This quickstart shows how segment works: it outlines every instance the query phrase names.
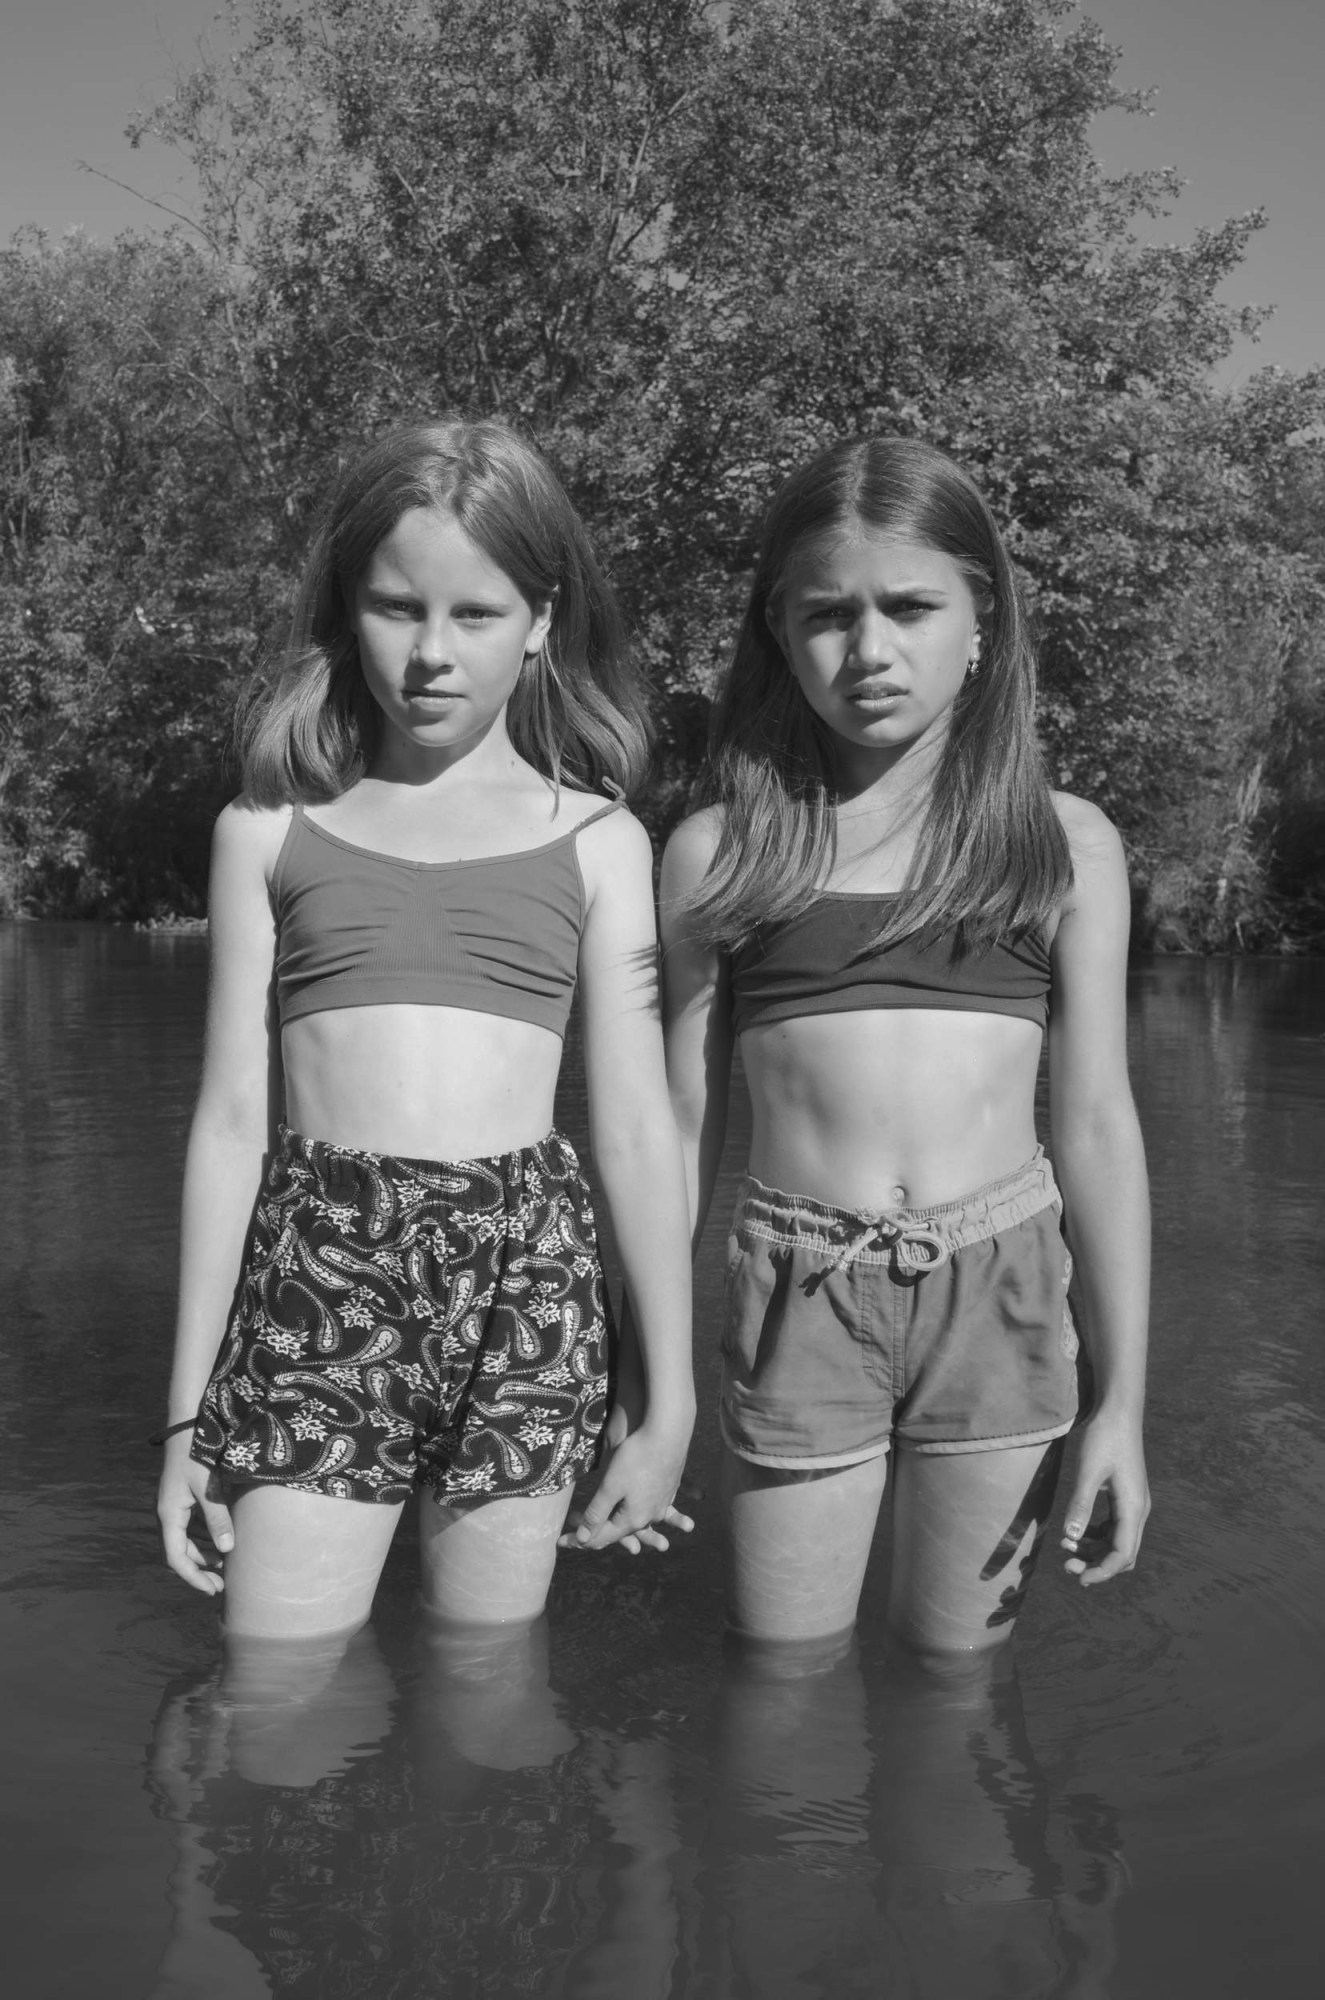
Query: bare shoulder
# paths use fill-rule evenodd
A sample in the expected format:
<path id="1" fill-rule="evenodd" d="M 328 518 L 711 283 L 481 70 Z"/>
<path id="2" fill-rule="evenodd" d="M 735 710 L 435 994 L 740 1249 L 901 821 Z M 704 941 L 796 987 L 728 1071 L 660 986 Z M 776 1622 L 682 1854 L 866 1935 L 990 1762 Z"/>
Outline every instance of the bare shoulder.
<path id="1" fill-rule="evenodd" d="M 1089 871 L 1123 865 L 1123 848 L 1121 839 L 1114 825 L 1100 809 L 1089 801 L 1065 792 L 1054 792 L 1053 802 L 1068 842 L 1075 869 Z"/>
<path id="2" fill-rule="evenodd" d="M 646 829 L 624 804 L 606 808 L 601 797 L 575 794 L 570 803 L 577 807 L 584 798 L 584 809 L 578 812 L 573 822 L 577 849 L 582 861 L 591 861 L 595 867 L 628 867 L 638 865 L 642 859 L 652 868 L 652 846 Z"/>
<path id="3" fill-rule="evenodd" d="M 1130 924 L 1130 894 L 1123 842 L 1115 826 L 1097 806 L 1072 794 L 1054 793 L 1054 803 L 1068 841 L 1073 867 L 1073 882 L 1055 929 L 1053 941 L 1060 962 L 1070 950 L 1079 950 L 1084 942 L 1094 947 L 1125 950 Z"/>
<path id="4" fill-rule="evenodd" d="M 208 907 L 214 966 L 246 979 L 268 977 L 276 927 L 271 889 L 278 856 L 293 815 L 293 807 L 260 808 L 243 794 L 224 808 L 215 825 Z"/>
<path id="5" fill-rule="evenodd" d="M 723 820 L 721 807 L 711 806 L 702 809 L 681 822 L 672 833 L 667 843 L 663 859 L 664 895 L 684 895 L 698 887 L 712 865 L 722 833 Z"/>
<path id="6" fill-rule="evenodd" d="M 595 816 L 601 809 L 601 800 L 596 807 L 575 827 L 575 849 L 585 896 L 588 935 L 610 937 L 647 933 L 651 939 L 655 928 L 652 845 L 644 826 L 624 806 Z"/>
<path id="7" fill-rule="evenodd" d="M 257 805 L 245 794 L 241 794 L 221 811 L 214 829 L 214 857 L 218 863 L 260 867 L 269 877 L 294 814 L 292 806 L 263 807 Z"/>

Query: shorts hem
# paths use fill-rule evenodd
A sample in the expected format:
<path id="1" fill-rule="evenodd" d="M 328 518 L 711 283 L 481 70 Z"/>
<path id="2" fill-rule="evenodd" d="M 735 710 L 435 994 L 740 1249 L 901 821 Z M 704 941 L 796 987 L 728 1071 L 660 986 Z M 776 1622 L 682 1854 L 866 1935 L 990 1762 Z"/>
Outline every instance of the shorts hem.
<path id="1" fill-rule="evenodd" d="M 385 1490 L 360 1482 L 341 1481 L 350 1491 L 329 1491 L 324 1483 L 283 1473 L 227 1466 L 220 1462 L 220 1454 L 210 1458 L 191 1452 L 191 1461 L 206 1466 L 220 1480 L 231 1487 L 268 1486 L 307 1493 L 333 1500 L 343 1500 L 382 1505 L 403 1505 L 411 1496 L 412 1488 L 406 1487 L 404 1491 Z M 404 1482 L 391 1482 L 397 1488 Z"/>
<path id="2" fill-rule="evenodd" d="M 497 1500 L 520 1499 L 545 1499 L 575 1486 L 580 1480 L 591 1477 L 598 1467 L 602 1453 L 596 1451 L 592 1461 L 568 1463 L 559 1475 L 528 1490 L 505 1491 L 498 1488 L 467 1488 L 447 1493 L 440 1483 L 421 1473 L 414 1489 L 421 1495 L 426 1491 L 439 1505 L 462 1509 Z"/>
<path id="3" fill-rule="evenodd" d="M 892 1444 L 891 1435 L 877 1442 L 836 1453 L 815 1453 L 797 1454 L 764 1452 L 737 1442 L 732 1434 L 725 1410 L 719 1409 L 719 1428 L 723 1442 L 736 1456 L 749 1463 L 775 1470 L 808 1471 L 842 1469 L 888 1455 Z"/>
<path id="4" fill-rule="evenodd" d="M 951 1455 L 968 1454 L 1049 1443 L 1070 1433 L 1079 1421 L 1075 1415 L 1056 1426 L 1020 1433 L 999 1434 L 988 1437 L 958 1440 L 915 1440 L 900 1432 L 895 1438 L 897 1446 L 919 1455 Z"/>
<path id="5" fill-rule="evenodd" d="M 427 1492 L 441 1505 L 463 1508 L 501 1499 L 545 1499 L 593 1475 L 597 1463 L 569 1465 L 562 1476 L 527 1491 L 475 1488 L 449 1492 L 422 1473 L 409 1484 L 397 1480 L 388 1490 L 365 1483 L 341 1480 L 343 1490 L 329 1491 L 324 1483 L 276 1472 L 230 1468 L 220 1464 L 216 1458 L 194 1457 L 193 1462 L 204 1465 L 230 1487 L 265 1486 L 290 1489 L 330 1499 L 381 1505 L 404 1505 L 413 1497 Z"/>

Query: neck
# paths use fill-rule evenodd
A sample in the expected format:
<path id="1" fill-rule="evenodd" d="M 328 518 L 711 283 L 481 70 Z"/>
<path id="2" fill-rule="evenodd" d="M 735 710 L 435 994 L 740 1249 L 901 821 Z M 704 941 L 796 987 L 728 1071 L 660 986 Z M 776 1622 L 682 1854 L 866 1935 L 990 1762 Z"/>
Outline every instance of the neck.
<path id="1" fill-rule="evenodd" d="M 495 786 L 518 770 L 522 762 L 508 736 L 503 715 L 495 719 L 481 735 L 461 743 L 435 747 L 407 741 L 387 730 L 365 775 L 374 780 L 418 788 L 443 790 L 480 783 Z"/>
<path id="2" fill-rule="evenodd" d="M 866 811 L 910 816 L 925 805 L 945 740 L 941 738 L 921 739 L 900 749 L 877 752 L 860 745 L 839 745 L 835 772 L 837 804 L 840 818 Z"/>

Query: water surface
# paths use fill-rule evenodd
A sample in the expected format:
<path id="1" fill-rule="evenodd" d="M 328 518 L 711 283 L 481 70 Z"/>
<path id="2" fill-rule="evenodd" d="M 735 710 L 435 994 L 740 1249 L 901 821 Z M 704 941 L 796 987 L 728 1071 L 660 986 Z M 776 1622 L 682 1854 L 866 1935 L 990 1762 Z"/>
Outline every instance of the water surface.
<path id="1" fill-rule="evenodd" d="M 205 979 L 203 943 L 94 926 L 0 925 L 4 1224 L 0 1239 L 0 1617 L 7 1989 L 18 2000 L 241 2000 L 268 1994 L 391 2000 L 532 1995 L 598 2000 L 815 2000 L 822 1995 L 957 2000 L 1316 1993 L 1325 1812 L 1325 1363 L 1320 1171 L 1325 1154 L 1325 962 L 1154 959 L 1135 968 L 1131 1051 L 1155 1182 L 1157 1268 L 1150 1456 L 1156 1508 L 1139 1571 L 1107 1592 L 1080 1592 L 1049 1563 L 1034 1584 L 1007 1675 L 979 1691 L 914 1684 L 888 1662 L 873 1588 L 852 1650 L 804 1678 L 776 1678 L 724 1647 L 714 1518 L 713 1352 L 721 1245 L 713 1231 L 700 1283 L 701 1422 L 692 1460 L 700 1528 L 666 1559 L 564 1558 L 545 1625 L 507 1645 L 447 1643 L 419 1619 L 409 1531 L 392 1554 L 372 1625 L 342 1659 L 221 1683 L 215 1613 L 160 1566 L 151 1505 L 171 1315 L 176 1190 L 198 1052 Z M 739 1104 L 721 1204 L 729 1203 L 744 1126 Z M 571 1075 L 564 1122 L 582 1130 Z"/>

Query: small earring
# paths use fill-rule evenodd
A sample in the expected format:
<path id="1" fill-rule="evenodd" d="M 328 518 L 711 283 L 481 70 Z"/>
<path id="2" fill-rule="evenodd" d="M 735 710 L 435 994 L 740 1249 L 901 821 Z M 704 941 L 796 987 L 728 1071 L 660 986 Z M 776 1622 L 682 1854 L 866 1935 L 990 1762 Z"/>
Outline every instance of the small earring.
<path id="1" fill-rule="evenodd" d="M 966 673 L 968 678 L 975 678 L 980 673 L 979 642 L 978 637 L 974 643 L 968 662 Z"/>

